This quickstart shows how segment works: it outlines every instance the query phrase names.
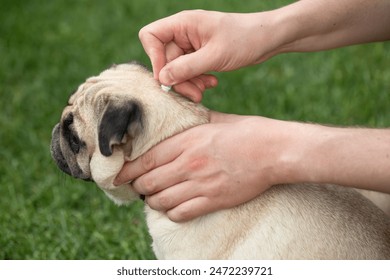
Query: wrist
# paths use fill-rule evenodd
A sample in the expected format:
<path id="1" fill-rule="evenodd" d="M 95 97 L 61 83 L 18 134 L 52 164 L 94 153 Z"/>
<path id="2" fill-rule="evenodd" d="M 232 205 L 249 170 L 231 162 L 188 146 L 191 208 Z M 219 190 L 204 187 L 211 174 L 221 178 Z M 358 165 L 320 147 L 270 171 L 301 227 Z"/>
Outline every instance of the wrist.
<path id="1" fill-rule="evenodd" d="M 292 134 L 286 142 L 285 147 L 282 151 L 279 158 L 279 166 L 281 166 L 281 174 L 279 183 L 317 183 L 326 184 L 326 183 L 366 189 L 373 189 L 385 192 L 389 192 L 390 176 L 388 172 L 390 168 L 390 155 L 386 152 L 390 150 L 390 130 L 382 129 L 354 128 L 342 128 L 311 124 L 297 124 L 289 130 Z"/>
<path id="2" fill-rule="evenodd" d="M 276 151 L 274 161 L 275 159 L 275 172 L 277 172 L 273 177 L 272 185 L 281 184 L 305 183 L 314 182 L 319 182 L 320 175 L 318 174 L 317 165 L 313 165 L 311 161 L 314 156 L 318 156 L 315 151 L 322 140 L 320 136 L 321 134 L 321 128 L 315 125 L 295 122 L 282 122 L 283 127 L 279 129 L 280 132 L 277 141 L 273 142 L 278 146 L 274 147 Z M 314 163 L 320 159 L 313 159 Z"/>
<path id="3" fill-rule="evenodd" d="M 271 185 L 302 183 L 339 183 L 334 180 L 338 175 L 332 174 L 334 165 L 334 158 L 338 155 L 339 141 L 339 135 L 333 130 L 334 128 L 320 125 L 304 123 L 283 121 L 276 121 L 272 126 L 269 143 L 265 143 L 265 147 L 271 147 L 269 152 L 271 165 L 269 169 L 271 173 L 269 177 Z"/>
<path id="4" fill-rule="evenodd" d="M 316 4 L 313 5 L 310 1 L 299 1 L 292 4 L 282 7 L 271 12 L 274 19 L 274 36 L 277 38 L 278 44 L 277 54 L 289 52 L 316 51 L 318 48 L 317 44 L 323 47 L 324 43 L 317 39 L 312 42 L 311 38 L 320 36 L 322 33 L 326 33 L 328 31 L 326 25 L 331 24 L 323 19 L 317 13 L 322 11 L 317 8 L 313 8 Z"/>
<path id="5" fill-rule="evenodd" d="M 255 13 L 247 14 L 243 20 L 245 27 L 240 30 L 246 30 L 246 36 L 244 36 L 249 43 L 245 44 L 251 47 L 246 50 L 253 57 L 251 64 L 257 64 L 265 61 L 274 56 L 283 52 L 285 47 L 290 41 L 290 34 L 286 31 L 289 27 L 290 23 L 285 19 L 285 15 L 277 10 L 270 11 L 266 11 Z"/>
<path id="6" fill-rule="evenodd" d="M 286 146 L 280 159 L 283 164 L 285 172 L 285 183 L 336 183 L 331 181 L 329 171 L 331 157 L 334 152 L 334 144 L 338 143 L 335 139 L 336 137 L 332 131 L 332 128 L 320 125 L 303 123 L 297 123 L 288 131 L 290 131 Z"/>
<path id="7" fill-rule="evenodd" d="M 261 180 L 266 180 L 266 184 L 270 186 L 274 185 L 307 182 L 317 180 L 310 174 L 314 170 L 310 170 L 311 166 L 307 164 L 307 158 L 311 153 L 314 146 L 308 142 L 316 143 L 316 140 L 312 137 L 316 137 L 316 126 L 302 123 L 276 120 L 255 116 L 257 117 L 248 117 L 244 120 L 247 127 L 251 127 L 250 134 L 252 145 L 252 154 L 258 168 L 259 176 Z"/>
<path id="8" fill-rule="evenodd" d="M 275 36 L 281 37 L 278 53 L 289 52 L 311 52 L 331 49 L 351 45 L 379 41 L 390 40 L 390 35 L 388 29 L 384 26 L 389 26 L 390 22 L 388 15 L 390 11 L 390 5 L 388 1 L 384 0 L 360 1 L 346 0 L 309 1 L 302 0 L 272 11 L 272 13 L 275 18 Z"/>

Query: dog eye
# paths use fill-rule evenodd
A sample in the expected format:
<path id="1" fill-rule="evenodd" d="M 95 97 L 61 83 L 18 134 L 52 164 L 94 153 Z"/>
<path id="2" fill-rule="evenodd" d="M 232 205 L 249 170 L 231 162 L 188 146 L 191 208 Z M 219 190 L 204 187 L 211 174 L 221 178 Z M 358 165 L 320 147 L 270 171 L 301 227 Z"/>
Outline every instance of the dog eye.
<path id="1" fill-rule="evenodd" d="M 74 118 L 72 113 L 71 113 L 67 115 L 63 122 L 63 125 L 64 129 L 69 130 L 69 126 L 73 123 L 73 118 Z"/>
<path id="2" fill-rule="evenodd" d="M 84 144 L 74 132 L 71 127 L 72 123 L 73 125 L 74 118 L 72 113 L 71 113 L 64 119 L 62 127 L 62 132 L 64 137 L 67 141 L 72 152 L 76 154 L 79 153 L 79 152 L 81 148 Z"/>
<path id="3" fill-rule="evenodd" d="M 80 140 L 77 136 L 73 135 L 71 135 L 69 140 L 69 144 L 71 149 L 75 154 L 79 153 L 80 149 L 80 144 L 81 144 Z"/>

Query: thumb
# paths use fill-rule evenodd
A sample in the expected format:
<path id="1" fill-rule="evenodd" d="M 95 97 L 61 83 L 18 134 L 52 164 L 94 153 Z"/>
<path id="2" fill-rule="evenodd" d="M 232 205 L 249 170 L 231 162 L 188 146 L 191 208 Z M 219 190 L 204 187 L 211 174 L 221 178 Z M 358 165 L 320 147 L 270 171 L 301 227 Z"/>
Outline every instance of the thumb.
<path id="1" fill-rule="evenodd" d="M 192 79 L 212 70 L 213 62 L 210 58 L 209 52 L 207 52 L 202 48 L 198 50 L 198 51 L 180 56 L 165 65 L 161 70 L 159 74 L 159 79 L 162 84 L 167 85 L 174 85 Z"/>

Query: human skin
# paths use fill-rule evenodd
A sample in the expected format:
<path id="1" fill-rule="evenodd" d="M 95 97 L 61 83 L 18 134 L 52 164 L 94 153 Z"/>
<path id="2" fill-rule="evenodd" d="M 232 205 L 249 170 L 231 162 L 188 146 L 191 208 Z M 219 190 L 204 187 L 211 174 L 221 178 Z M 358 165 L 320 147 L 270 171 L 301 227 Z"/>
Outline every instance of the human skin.
<path id="1" fill-rule="evenodd" d="M 144 47 L 151 60 L 155 78 L 165 85 L 174 86 L 175 90 L 197 102 L 201 100 L 203 91 L 208 88 L 216 86 L 218 82 L 215 76 L 206 74 L 211 71 L 224 72 L 263 62 L 277 54 L 289 52 L 310 52 L 331 49 L 349 45 L 388 40 L 390 39 L 390 2 L 386 0 L 301 0 L 290 5 L 271 11 L 244 14 L 203 11 L 185 11 L 156 21 L 140 29 L 139 36 Z"/>
<path id="2" fill-rule="evenodd" d="M 253 116 L 238 116 L 212 112 L 210 123 L 193 128 L 167 139 L 133 162 L 126 163 L 114 183 L 120 184 L 133 180 L 132 186 L 140 193 L 146 195 L 146 200 L 151 208 L 166 212 L 169 218 L 177 222 L 185 221 L 216 210 L 232 207 L 252 199 L 273 185 L 285 183 L 300 183 L 304 182 L 329 183 L 390 192 L 390 129 L 340 128 L 276 120 Z M 152 62 L 154 75 L 162 84 L 173 85 L 176 91 L 190 98 L 195 102 L 199 102 L 205 89 L 216 86 L 218 82 L 215 76 L 206 73 L 210 71 L 230 71 L 249 65 L 258 64 L 280 53 L 317 51 L 361 43 L 388 40 L 390 36 L 390 0 L 303 0 L 277 10 L 247 14 L 238 14 L 201 11 L 186 11 L 155 22 L 140 30 L 140 39 Z"/>
<path id="3" fill-rule="evenodd" d="M 274 184 L 311 182 L 316 183 L 330 183 L 380 191 L 389 192 L 390 172 L 390 129 L 345 128 L 329 127 L 320 125 L 283 121 L 254 116 L 229 115 L 212 112 L 211 123 L 195 127 L 168 139 L 161 143 L 133 162 L 127 162 L 115 182 L 119 184 L 137 178 L 132 184 L 136 191 L 146 195 L 146 202 L 154 209 L 167 212 L 168 217 L 175 222 L 185 221 L 207 213 L 237 205 L 252 199 Z"/>

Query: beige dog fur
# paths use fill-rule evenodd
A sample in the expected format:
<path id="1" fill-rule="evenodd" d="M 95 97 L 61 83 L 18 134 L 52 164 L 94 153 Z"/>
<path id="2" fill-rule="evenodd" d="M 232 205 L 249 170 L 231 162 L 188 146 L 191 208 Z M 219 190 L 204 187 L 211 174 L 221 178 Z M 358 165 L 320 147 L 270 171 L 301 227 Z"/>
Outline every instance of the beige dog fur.
<path id="1" fill-rule="evenodd" d="M 256 199 L 237 207 L 212 213 L 185 223 L 175 223 L 169 220 L 164 213 L 153 210 L 145 205 L 146 220 L 153 242 L 152 246 L 157 259 L 390 259 L 390 219 L 368 200 L 352 189 L 328 185 L 303 185 L 274 186 Z M 139 197 L 130 184 L 114 187 L 113 181 L 126 160 L 133 160 L 164 139 L 191 127 L 208 122 L 208 110 L 199 104 L 195 104 L 173 92 L 167 93 L 162 90 L 149 71 L 136 63 L 115 66 L 103 72 L 98 76 L 87 79 L 70 98 L 68 106 L 64 109 L 60 123 L 53 129 L 52 148 L 52 155 L 61 169 L 74 177 L 94 181 L 116 204 L 128 204 Z"/>

